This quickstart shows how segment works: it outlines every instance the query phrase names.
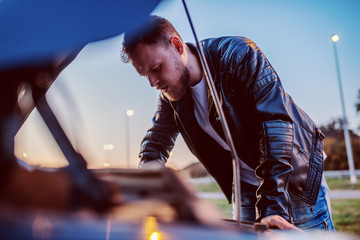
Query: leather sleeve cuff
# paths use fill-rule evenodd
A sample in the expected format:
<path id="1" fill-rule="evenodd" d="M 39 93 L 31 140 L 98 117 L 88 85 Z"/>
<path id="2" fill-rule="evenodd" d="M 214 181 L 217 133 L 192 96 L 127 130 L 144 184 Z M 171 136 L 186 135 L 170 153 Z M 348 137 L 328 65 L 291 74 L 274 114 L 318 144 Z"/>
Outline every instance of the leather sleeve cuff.
<path id="1" fill-rule="evenodd" d="M 288 122 L 280 120 L 271 121 L 265 122 L 263 126 L 264 133 L 263 144 L 264 157 L 256 171 L 257 176 L 261 179 L 261 183 L 257 191 L 257 196 L 258 200 L 256 205 L 257 213 L 257 221 L 259 221 L 263 218 L 270 215 L 279 215 L 291 223 L 292 221 L 291 214 L 291 202 L 288 190 L 289 177 L 293 169 L 290 163 L 291 163 L 293 139 L 293 131 L 292 124 Z"/>

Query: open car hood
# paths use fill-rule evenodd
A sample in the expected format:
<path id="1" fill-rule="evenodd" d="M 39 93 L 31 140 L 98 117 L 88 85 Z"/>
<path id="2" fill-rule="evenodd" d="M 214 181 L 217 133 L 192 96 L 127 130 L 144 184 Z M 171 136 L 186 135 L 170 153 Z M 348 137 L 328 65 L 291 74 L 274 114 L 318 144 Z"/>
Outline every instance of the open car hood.
<path id="1" fill-rule="evenodd" d="M 0 87 L 9 92 L 19 91 L 19 85 L 33 80 L 35 74 L 45 69 L 51 73 L 51 83 L 46 87 L 48 88 L 64 68 L 71 63 L 86 44 L 116 36 L 126 31 L 135 30 L 143 26 L 145 19 L 154 9 L 160 1 L 156 0 L 143 0 L 123 1 L 111 0 L 107 1 L 87 0 L 70 1 L 66 0 L 36 0 L 32 1 L 22 0 L 0 0 Z M 18 130 L 34 108 L 34 102 L 26 100 L 22 108 L 15 129 Z M 14 105 L 10 101 L 7 105 Z M 2 108 L 0 114 L 4 114 Z M 17 109 L 18 105 L 13 107 Z"/>
<path id="2" fill-rule="evenodd" d="M 75 1 L 65 0 L 36 0 L 32 1 L 24 0 L 2 0 L 0 3 L 0 30 L 1 34 L 0 43 L 0 70 L 6 68 L 27 64 L 44 61 L 55 56 L 64 51 L 70 51 L 81 48 L 87 43 L 112 37 L 120 34 L 128 30 L 137 28 L 157 5 L 160 0 L 137 0 L 127 1 L 109 0 L 105 1 L 89 0 L 79 0 Z"/>

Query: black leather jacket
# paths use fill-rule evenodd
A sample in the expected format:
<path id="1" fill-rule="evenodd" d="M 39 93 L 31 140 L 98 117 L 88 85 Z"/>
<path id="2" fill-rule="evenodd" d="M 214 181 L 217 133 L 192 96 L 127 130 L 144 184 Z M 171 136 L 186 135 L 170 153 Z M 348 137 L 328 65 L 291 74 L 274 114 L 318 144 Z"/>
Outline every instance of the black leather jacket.
<path id="1" fill-rule="evenodd" d="M 323 153 L 322 140 L 324 136 L 305 112 L 298 107 L 284 90 L 278 76 L 262 52 L 251 40 L 241 37 L 223 37 L 203 40 L 201 43 L 214 80 L 238 155 L 245 163 L 254 169 L 257 176 L 260 180 L 260 185 L 257 191 L 257 220 L 269 215 L 279 215 L 292 222 L 289 191 L 309 205 L 315 205 L 323 172 Z M 172 102 L 160 95 L 157 110 L 153 119 L 153 126 L 148 131 L 142 142 L 140 154 L 141 164 L 148 161 L 159 159 L 165 163 L 174 144 L 177 136 L 180 131 L 191 152 L 200 160 L 215 179 L 230 202 L 232 187 L 232 168 L 230 155 L 216 144 L 210 137 L 201 130 L 194 116 L 191 93 L 187 92 L 181 100 Z M 221 128 L 212 98 L 209 95 L 209 119 L 214 128 L 221 134 Z M 196 45 L 188 44 L 191 49 L 195 51 Z"/>

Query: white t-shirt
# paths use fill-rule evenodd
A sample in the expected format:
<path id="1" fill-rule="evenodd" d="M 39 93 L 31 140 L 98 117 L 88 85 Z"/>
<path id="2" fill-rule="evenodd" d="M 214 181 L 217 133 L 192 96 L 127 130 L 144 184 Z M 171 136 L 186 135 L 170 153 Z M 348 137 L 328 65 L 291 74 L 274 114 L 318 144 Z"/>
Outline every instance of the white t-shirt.
<path id="1" fill-rule="evenodd" d="M 208 116 L 209 115 L 208 108 L 208 90 L 204 76 L 203 76 L 202 80 L 196 85 L 191 87 L 192 94 L 194 101 L 195 116 L 201 128 L 210 136 L 222 147 L 226 150 L 230 152 L 230 148 L 228 145 L 218 134 L 214 129 L 210 123 Z M 240 160 L 240 170 L 241 180 L 250 184 L 257 186 L 259 186 L 259 180 L 256 176 L 254 170 L 250 168 L 247 164 Z"/>

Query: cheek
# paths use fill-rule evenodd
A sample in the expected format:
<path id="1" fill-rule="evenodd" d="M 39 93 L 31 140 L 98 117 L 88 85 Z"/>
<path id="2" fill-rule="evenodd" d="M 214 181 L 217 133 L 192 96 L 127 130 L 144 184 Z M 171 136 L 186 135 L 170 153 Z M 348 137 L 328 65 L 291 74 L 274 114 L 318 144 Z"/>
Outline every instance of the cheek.
<path id="1" fill-rule="evenodd" d="M 159 75 L 159 78 L 168 81 L 173 81 L 178 78 L 181 74 L 181 69 L 182 71 L 181 64 L 178 59 L 173 56 L 163 62 L 162 69 Z"/>
<path id="2" fill-rule="evenodd" d="M 167 65 L 163 67 L 161 73 L 160 72 L 160 77 L 165 80 L 171 81 L 171 79 L 172 79 L 177 75 L 177 71 L 176 67 L 172 64 L 165 64 Z"/>

